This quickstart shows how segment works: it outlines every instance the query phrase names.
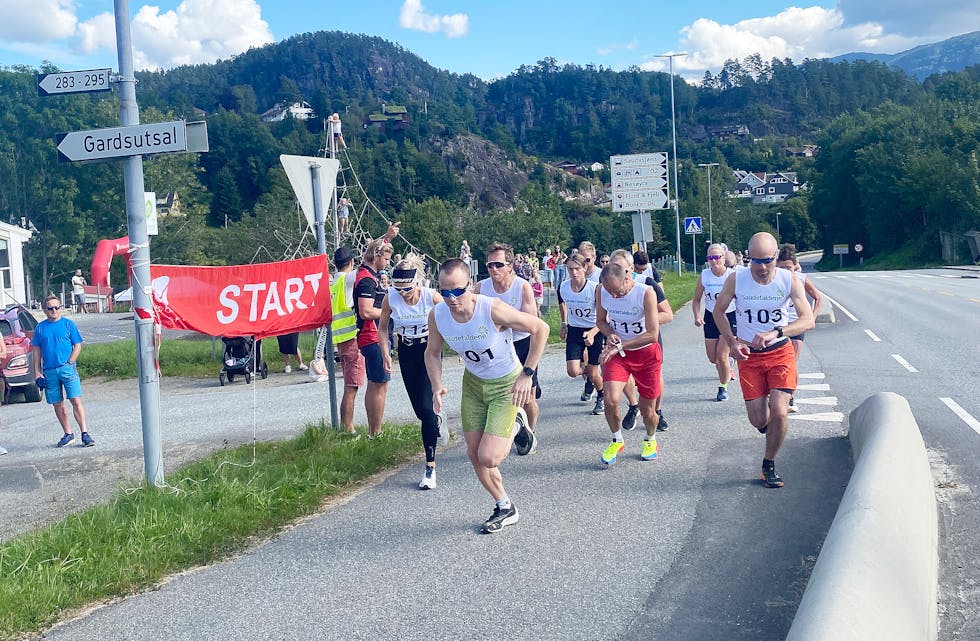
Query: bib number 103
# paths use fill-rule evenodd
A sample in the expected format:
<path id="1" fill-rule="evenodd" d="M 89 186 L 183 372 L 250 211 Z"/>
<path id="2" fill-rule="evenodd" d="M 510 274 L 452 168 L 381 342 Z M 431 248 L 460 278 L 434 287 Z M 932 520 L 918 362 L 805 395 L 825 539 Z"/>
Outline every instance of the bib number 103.
<path id="1" fill-rule="evenodd" d="M 783 313 L 781 309 L 770 310 L 766 309 L 755 310 L 749 309 L 744 311 L 747 316 L 748 323 L 767 324 L 771 322 L 778 323 L 783 319 Z"/>

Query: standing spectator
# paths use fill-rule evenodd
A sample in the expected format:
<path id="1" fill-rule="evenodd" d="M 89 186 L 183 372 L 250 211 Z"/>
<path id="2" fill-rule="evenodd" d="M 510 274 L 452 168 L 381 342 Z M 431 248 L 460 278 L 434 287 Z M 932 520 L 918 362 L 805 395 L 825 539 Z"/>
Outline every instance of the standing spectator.
<path id="1" fill-rule="evenodd" d="M 298 370 L 305 371 L 309 369 L 303 362 L 301 353 L 298 346 L 299 336 L 299 332 L 294 332 L 277 336 L 279 351 L 282 356 L 285 365 L 284 370 L 285 373 L 289 373 L 293 370 L 290 364 L 290 359 L 294 360 Z"/>
<path id="2" fill-rule="evenodd" d="M 536 307 L 537 315 L 541 317 L 541 308 L 543 304 L 543 285 L 539 270 L 535 270 L 531 282 L 532 290 Z"/>
<path id="3" fill-rule="evenodd" d="M 72 286 L 73 301 L 77 313 L 86 313 L 85 302 L 85 292 L 84 287 L 88 284 L 82 273 L 81 269 L 76 269 L 74 274 L 71 280 Z"/>
<path id="4" fill-rule="evenodd" d="M 341 197 L 338 203 L 337 212 L 339 231 L 341 238 L 348 236 L 350 225 L 350 208 L 351 202 L 345 197 Z"/>
<path id="5" fill-rule="evenodd" d="M 545 276 L 544 277 L 545 286 L 558 288 L 555 284 L 555 274 L 556 266 L 555 259 L 550 248 L 547 248 L 543 260 L 543 264 Z"/>
<path id="6" fill-rule="evenodd" d="M 563 281 L 567 278 L 566 263 L 568 257 L 559 244 L 555 245 L 553 255 L 556 267 L 554 285 L 557 290 Z"/>
<path id="7" fill-rule="evenodd" d="M 331 326 L 334 346 L 337 350 L 344 382 L 344 389 L 340 409 L 340 417 L 345 429 L 349 433 L 354 433 L 353 417 L 356 398 L 359 389 L 365 385 L 365 364 L 357 343 L 357 328 L 353 297 L 355 275 L 353 271 L 354 254 L 348 247 L 342 246 L 334 252 L 334 278 L 330 287 L 331 293 L 332 315 Z M 325 358 L 332 357 L 325 354 Z"/>
<path id="8" fill-rule="evenodd" d="M 468 244 L 467 240 L 464 239 L 461 244 L 459 254 L 459 258 L 469 267 L 471 260 L 471 250 Z"/>
<path id="9" fill-rule="evenodd" d="M 68 397 L 73 409 L 73 414 L 81 432 L 81 444 L 85 447 L 95 446 L 94 441 L 87 430 L 80 380 L 77 370 L 77 359 L 81 350 L 83 340 L 74 322 L 62 316 L 60 299 L 55 294 L 48 294 L 43 303 L 46 319 L 36 326 L 32 342 L 37 385 L 44 390 L 47 402 L 52 405 L 64 433 L 56 447 L 63 447 L 75 439 L 64 404 L 64 396 Z"/>
<path id="10" fill-rule="evenodd" d="M 342 124 L 338 113 L 334 112 L 328 119 L 333 140 L 334 149 L 348 149 L 342 133 Z"/>

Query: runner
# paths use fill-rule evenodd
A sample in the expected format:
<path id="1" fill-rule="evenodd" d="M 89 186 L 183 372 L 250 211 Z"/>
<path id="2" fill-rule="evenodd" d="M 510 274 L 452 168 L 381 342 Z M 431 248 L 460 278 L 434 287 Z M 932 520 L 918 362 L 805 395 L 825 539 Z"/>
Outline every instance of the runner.
<path id="1" fill-rule="evenodd" d="M 803 284 L 805 293 L 812 300 L 811 311 L 815 316 L 820 304 L 822 297 L 819 291 L 802 271 L 796 252 L 795 245 L 787 243 L 781 246 L 777 263 L 779 267 L 787 269 L 795 274 Z M 791 338 L 794 349 L 796 362 L 798 363 L 804 340 L 804 334 L 802 333 Z M 789 311 L 789 321 L 793 323 L 798 317 L 795 306 L 790 302 Z M 788 411 L 792 413 L 796 413 L 795 396 L 791 394 Z"/>
<path id="2" fill-rule="evenodd" d="M 595 245 L 589 241 L 582 241 L 578 247 L 578 251 L 583 257 L 587 264 L 585 272 L 586 279 L 598 283 L 600 279 L 601 270 L 597 264 L 597 251 Z"/>
<path id="3" fill-rule="evenodd" d="M 575 252 L 565 262 L 566 270 L 569 278 L 560 285 L 557 296 L 561 321 L 560 337 L 566 342 L 566 371 L 570 377 L 585 376 L 598 391 L 592 415 L 604 414 L 604 396 L 602 390 L 602 381 L 599 366 L 599 358 L 603 348 L 605 339 L 595 324 L 595 298 L 598 285 L 585 279 L 585 269 L 586 263 L 582 254 Z M 587 351 L 588 355 L 587 364 L 583 370 L 582 361 Z"/>
<path id="4" fill-rule="evenodd" d="M 628 378 L 633 375 L 639 392 L 639 409 L 647 432 L 640 458 L 644 460 L 652 460 L 658 458 L 656 399 L 661 393 L 662 352 L 658 343 L 659 329 L 656 296 L 652 288 L 636 282 L 628 271 L 614 259 L 602 270 L 601 281 L 596 307 L 597 325 L 607 339 L 601 358 L 606 421 L 612 434 L 612 441 L 601 454 L 601 461 L 607 465 L 613 464 L 625 446 L 620 423 L 619 402 Z"/>
<path id="5" fill-rule="evenodd" d="M 421 422 L 421 430 L 426 466 L 418 488 L 425 490 L 437 488 L 435 455 L 437 443 L 441 440 L 444 447 L 448 444 L 448 430 L 443 417 L 434 413 L 431 403 L 432 389 L 428 376 L 424 375 L 425 369 L 424 355 L 429 332 L 428 325 L 429 311 L 443 299 L 439 293 L 424 285 L 428 280 L 422 259 L 411 252 L 394 266 L 392 273 L 392 284 L 382 305 L 379 327 L 387 327 L 391 319 L 399 357 L 399 367 L 404 385 L 416 416 Z M 380 341 L 384 371 L 390 374 L 392 362 L 388 341 Z"/>
<path id="6" fill-rule="evenodd" d="M 495 242 L 490 245 L 486 252 L 486 267 L 490 276 L 478 284 L 475 292 L 489 297 L 498 298 L 518 311 L 529 312 L 536 309 L 533 292 L 530 283 L 514 273 L 514 253 L 511 246 L 503 243 Z M 527 417 L 526 426 L 514 437 L 514 444 L 518 455 L 527 455 L 537 449 L 537 437 L 534 431 L 536 427 L 538 415 L 538 404 L 536 399 L 540 396 L 536 367 L 532 379 L 534 394 L 522 405 Z M 526 363 L 530 348 L 530 337 L 528 332 L 515 330 L 513 338 L 514 348 L 522 365 Z"/>
<path id="7" fill-rule="evenodd" d="M 429 313 L 429 339 L 424 358 L 433 391 L 433 411 L 442 413 L 443 396 L 447 393 L 442 380 L 442 348 L 445 343 L 464 358 L 465 370 L 463 377 L 460 413 L 467 454 L 479 481 L 496 502 L 493 512 L 483 525 L 483 532 L 494 533 L 519 521 L 519 513 L 505 491 L 499 466 L 507 457 L 516 432 L 521 430 L 528 420 L 522 408 L 533 396 L 533 376 L 547 342 L 549 327 L 544 321 L 492 298 L 475 294 L 468 289 L 469 271 L 461 259 L 451 259 L 443 264 L 439 273 L 440 292 L 444 300 Z M 527 333 L 530 338 L 529 352 L 523 367 L 517 357 L 513 343 L 513 332 Z"/>
<path id="8" fill-rule="evenodd" d="M 703 327 L 706 354 L 709 361 L 716 366 L 719 382 L 715 401 L 721 402 L 728 399 L 727 387 L 732 375 L 730 356 L 730 349 L 727 342 L 719 340 L 720 334 L 714 320 L 713 312 L 716 299 L 732 270 L 725 268 L 726 252 L 720 244 L 711 244 L 707 251 L 708 268 L 704 269 L 698 278 L 692 303 L 695 327 Z M 726 318 L 734 334 L 736 317 L 734 300 L 725 310 Z M 702 298 L 703 296 L 705 313 L 701 315 Z"/>
<path id="9" fill-rule="evenodd" d="M 762 471 L 763 485 L 768 488 L 780 488 L 785 484 L 775 470 L 774 460 L 787 434 L 789 397 L 796 388 L 797 380 L 794 352 L 789 337 L 798 335 L 813 327 L 813 314 L 806 300 L 802 283 L 788 271 L 777 267 L 777 242 L 771 234 L 760 232 L 752 237 L 749 244 L 750 268 L 736 271 L 729 276 L 715 301 L 714 319 L 723 340 L 727 342 L 739 363 L 740 383 L 749 421 L 766 439 Z M 736 303 L 737 335 L 733 332 L 724 311 L 733 299 Z M 791 300 L 800 314 L 796 321 L 788 322 L 788 306 Z"/>

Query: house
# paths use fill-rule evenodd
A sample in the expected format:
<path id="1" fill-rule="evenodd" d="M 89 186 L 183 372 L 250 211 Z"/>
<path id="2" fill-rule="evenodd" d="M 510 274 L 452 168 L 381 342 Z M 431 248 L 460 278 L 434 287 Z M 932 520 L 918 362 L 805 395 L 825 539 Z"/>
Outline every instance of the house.
<path id="1" fill-rule="evenodd" d="M 14 303 L 29 304 L 25 275 L 23 245 L 29 241 L 33 234 L 32 230 L 0 222 L 0 309 Z"/>
<path id="2" fill-rule="evenodd" d="M 754 204 L 778 204 L 784 202 L 806 186 L 799 183 L 797 173 L 786 171 L 769 173 L 765 172 L 750 172 L 742 170 L 733 170 L 733 176 L 736 182 L 734 189 L 729 194 L 729 198 L 750 198 Z"/>
<path id="3" fill-rule="evenodd" d="M 582 171 L 580 167 L 577 163 L 567 160 L 555 162 L 550 165 L 555 168 L 578 176 Z"/>
<path id="4" fill-rule="evenodd" d="M 362 124 L 362 128 L 367 129 L 373 125 L 378 125 L 384 127 L 389 123 L 393 123 L 396 128 L 400 129 L 404 129 L 411 121 L 405 106 L 397 105 L 388 105 L 382 102 L 382 109 L 380 113 L 376 112 L 368 115 Z"/>
<path id="5" fill-rule="evenodd" d="M 785 147 L 785 155 L 788 157 L 797 157 L 812 158 L 819 152 L 819 146 L 810 144 L 807 144 L 800 147 Z"/>
<path id="6" fill-rule="evenodd" d="M 182 211 L 179 195 L 175 192 L 169 192 L 163 195 L 158 194 L 156 199 L 157 213 L 158 217 L 165 217 L 169 216 L 176 217 L 182 217 L 186 214 Z"/>
<path id="7" fill-rule="evenodd" d="M 304 101 L 300 102 L 295 102 L 288 105 L 282 102 L 278 103 L 260 116 L 263 122 L 281 122 L 288 116 L 300 120 L 306 120 L 315 118 L 315 114 L 309 103 Z"/>
<path id="8" fill-rule="evenodd" d="M 588 167 L 590 171 L 596 173 L 601 172 L 605 167 L 604 163 L 598 162 L 594 162 Z"/>

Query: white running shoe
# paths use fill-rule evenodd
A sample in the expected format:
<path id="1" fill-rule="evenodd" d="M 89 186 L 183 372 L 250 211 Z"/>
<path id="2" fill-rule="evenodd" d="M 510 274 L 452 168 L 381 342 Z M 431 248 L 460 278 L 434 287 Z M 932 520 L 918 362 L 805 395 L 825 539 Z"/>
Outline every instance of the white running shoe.
<path id="1" fill-rule="evenodd" d="M 8 454 L 8 449 L 7 451 L 4 447 L 0 446 L 0 455 L 4 455 Z"/>
<path id="2" fill-rule="evenodd" d="M 288 373 L 287 374 L 292 372 L 292 370 L 291 366 L 287 364 L 284 369 L 284 373 Z"/>
<path id="3" fill-rule="evenodd" d="M 450 442 L 449 427 L 445 417 L 444 412 L 436 415 L 437 416 L 438 434 L 438 444 L 443 448 L 449 447 Z"/>
<path id="4" fill-rule="evenodd" d="M 424 474 L 419 484 L 419 490 L 425 490 L 434 489 L 437 487 L 436 472 L 435 467 L 426 466 Z"/>

